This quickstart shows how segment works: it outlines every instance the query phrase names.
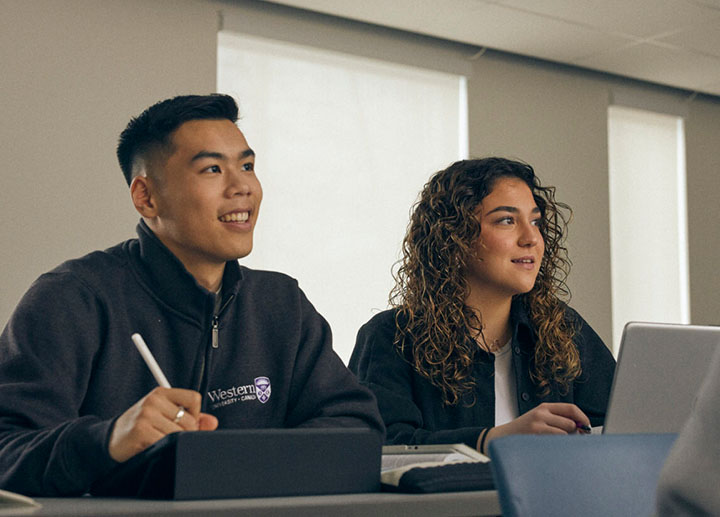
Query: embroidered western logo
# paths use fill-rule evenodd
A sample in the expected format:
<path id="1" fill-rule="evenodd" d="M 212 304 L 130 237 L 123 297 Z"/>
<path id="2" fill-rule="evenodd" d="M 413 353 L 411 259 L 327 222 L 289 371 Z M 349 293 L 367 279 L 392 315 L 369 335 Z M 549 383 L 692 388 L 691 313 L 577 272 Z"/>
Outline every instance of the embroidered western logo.
<path id="1" fill-rule="evenodd" d="M 269 400 L 271 393 L 271 385 L 269 377 L 258 377 L 254 379 L 254 383 L 256 390 L 256 394 L 259 401 L 264 404 Z"/>
<path id="2" fill-rule="evenodd" d="M 267 403 L 271 395 L 271 382 L 269 378 L 264 376 L 254 378 L 254 384 L 239 385 L 224 389 L 214 389 L 207 392 L 207 395 L 210 400 L 210 409 L 216 409 L 239 402 L 245 402 L 257 400 L 263 404 Z"/>

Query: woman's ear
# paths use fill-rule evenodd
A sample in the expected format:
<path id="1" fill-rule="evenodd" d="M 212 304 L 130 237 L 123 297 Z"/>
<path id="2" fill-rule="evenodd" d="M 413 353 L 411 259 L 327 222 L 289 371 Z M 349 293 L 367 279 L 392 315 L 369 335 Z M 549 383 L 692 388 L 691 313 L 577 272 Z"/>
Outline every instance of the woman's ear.
<path id="1" fill-rule="evenodd" d="M 145 176 L 136 176 L 132 181 L 130 187 L 130 191 L 133 204 L 142 217 L 147 218 L 154 218 L 157 214 L 157 207 L 155 203 L 152 180 Z"/>

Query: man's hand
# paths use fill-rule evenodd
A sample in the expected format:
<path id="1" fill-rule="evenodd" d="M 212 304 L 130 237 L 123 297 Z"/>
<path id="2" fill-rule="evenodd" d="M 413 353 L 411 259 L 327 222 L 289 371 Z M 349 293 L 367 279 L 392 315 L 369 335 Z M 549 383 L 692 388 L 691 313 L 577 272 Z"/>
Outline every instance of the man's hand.
<path id="1" fill-rule="evenodd" d="M 179 431 L 213 430 L 217 428 L 218 422 L 214 416 L 200 412 L 201 402 L 201 395 L 193 390 L 157 387 L 123 413 L 116 421 L 109 441 L 109 454 L 115 461 L 123 462 L 150 446 L 168 434 Z"/>
<path id="2" fill-rule="evenodd" d="M 591 426 L 588 418 L 576 405 L 568 403 L 543 403 L 509 423 L 489 429 L 483 448 L 487 450 L 487 443 L 497 437 L 515 434 L 569 434 L 577 432 L 579 426 Z"/>

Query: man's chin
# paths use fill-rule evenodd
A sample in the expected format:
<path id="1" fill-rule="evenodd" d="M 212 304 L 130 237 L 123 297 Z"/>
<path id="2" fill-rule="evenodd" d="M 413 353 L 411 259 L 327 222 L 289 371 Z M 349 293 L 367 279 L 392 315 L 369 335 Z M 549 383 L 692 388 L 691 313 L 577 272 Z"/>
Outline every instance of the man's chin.
<path id="1" fill-rule="evenodd" d="M 251 247 L 240 249 L 235 251 L 231 257 L 227 259 L 229 260 L 240 260 L 247 257 L 252 251 L 252 246 L 249 246 Z"/>

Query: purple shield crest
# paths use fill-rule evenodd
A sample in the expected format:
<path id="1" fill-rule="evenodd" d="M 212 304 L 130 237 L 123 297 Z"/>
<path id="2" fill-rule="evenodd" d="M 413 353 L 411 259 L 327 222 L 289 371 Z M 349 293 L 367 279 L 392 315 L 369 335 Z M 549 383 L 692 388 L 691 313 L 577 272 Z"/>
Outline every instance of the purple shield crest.
<path id="1" fill-rule="evenodd" d="M 269 377 L 258 377 L 254 379 L 254 383 L 256 390 L 256 394 L 257 398 L 260 402 L 264 404 L 269 400 L 271 393 L 271 385 Z"/>

